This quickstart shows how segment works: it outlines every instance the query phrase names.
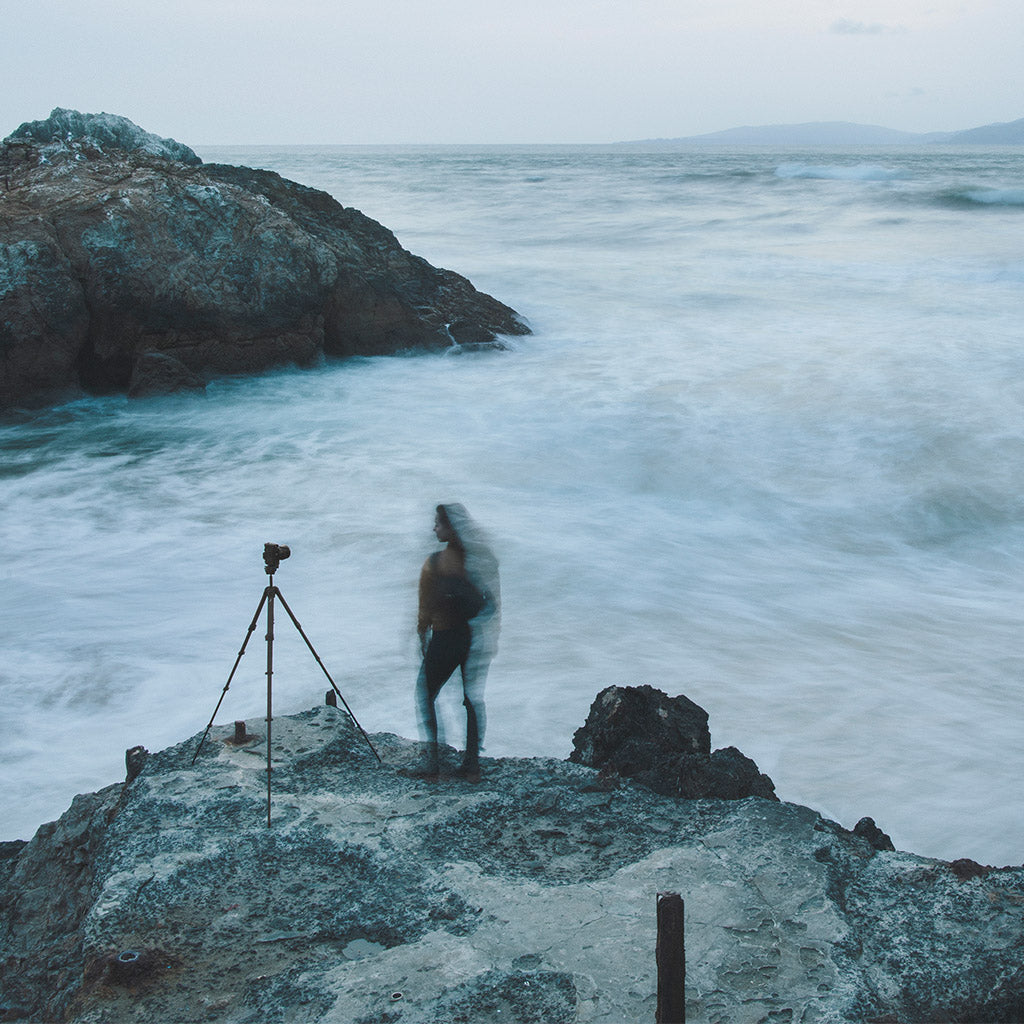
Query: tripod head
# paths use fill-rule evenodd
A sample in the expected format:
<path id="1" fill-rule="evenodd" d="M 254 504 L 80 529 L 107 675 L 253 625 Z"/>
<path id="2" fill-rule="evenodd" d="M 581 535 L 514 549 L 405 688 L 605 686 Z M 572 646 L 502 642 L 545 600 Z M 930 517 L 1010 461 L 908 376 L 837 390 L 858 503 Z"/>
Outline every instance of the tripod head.
<path id="1" fill-rule="evenodd" d="M 267 574 L 272 576 L 278 570 L 280 561 L 290 557 L 291 552 L 289 546 L 265 543 L 263 556 L 265 563 L 265 570 Z"/>

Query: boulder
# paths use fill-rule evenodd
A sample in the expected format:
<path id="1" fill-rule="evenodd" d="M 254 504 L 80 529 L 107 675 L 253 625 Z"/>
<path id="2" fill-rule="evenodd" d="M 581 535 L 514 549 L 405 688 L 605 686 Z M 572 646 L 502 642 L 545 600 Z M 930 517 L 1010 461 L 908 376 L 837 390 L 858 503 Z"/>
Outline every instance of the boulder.
<path id="1" fill-rule="evenodd" d="M 707 712 L 684 696 L 672 697 L 648 685 L 636 687 L 610 686 L 601 691 L 593 702 L 584 725 L 574 733 L 571 761 L 600 769 L 608 769 L 628 777 L 646 769 L 667 755 L 709 755 L 711 743 Z"/>
<path id="2" fill-rule="evenodd" d="M 754 762 L 733 747 L 712 752 L 707 712 L 684 696 L 671 697 L 648 685 L 636 687 L 611 686 L 600 692 L 593 703 L 585 723 L 574 735 L 570 761 L 599 769 L 604 773 L 632 779 L 664 795 L 692 798 L 742 799 L 751 795 L 776 800 L 772 780 L 760 772 Z"/>
<path id="3" fill-rule="evenodd" d="M 61 397 L 72 391 L 126 391 L 135 377 L 149 381 L 137 393 L 182 385 L 182 375 L 163 376 L 137 364 L 155 354 L 170 357 L 192 375 L 251 373 L 286 364 L 311 366 L 326 356 L 372 355 L 455 347 L 461 340 L 500 347 L 497 336 L 530 333 L 516 313 L 454 272 L 438 269 L 403 249 L 390 230 L 325 193 L 285 179 L 273 172 L 203 163 L 187 146 L 149 134 L 122 117 L 57 110 L 45 121 L 22 125 L 0 147 L 0 407 Z"/>

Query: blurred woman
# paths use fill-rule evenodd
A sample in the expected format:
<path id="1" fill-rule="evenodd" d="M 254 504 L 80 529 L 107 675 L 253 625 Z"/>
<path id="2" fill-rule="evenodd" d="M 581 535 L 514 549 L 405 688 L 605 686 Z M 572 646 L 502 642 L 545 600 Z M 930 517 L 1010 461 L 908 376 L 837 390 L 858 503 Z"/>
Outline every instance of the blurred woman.
<path id="1" fill-rule="evenodd" d="M 500 622 L 500 585 L 498 561 L 483 534 L 460 503 L 437 505 L 434 526 L 435 537 L 446 546 L 425 561 L 420 575 L 417 631 L 424 658 L 417 683 L 417 700 L 421 730 L 427 746 L 424 763 L 417 775 L 435 780 L 438 775 L 438 726 L 435 703 L 439 691 L 459 667 L 467 716 L 466 747 L 463 762 L 455 774 L 479 782 L 479 752 L 486 724 L 483 690 L 490 662 L 496 654 Z"/>

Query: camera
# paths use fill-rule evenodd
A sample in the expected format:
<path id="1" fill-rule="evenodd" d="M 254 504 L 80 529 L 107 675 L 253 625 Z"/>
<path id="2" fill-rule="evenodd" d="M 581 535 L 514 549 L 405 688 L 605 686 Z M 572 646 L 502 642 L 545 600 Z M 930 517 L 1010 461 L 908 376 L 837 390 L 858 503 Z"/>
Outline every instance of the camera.
<path id="1" fill-rule="evenodd" d="M 280 561 L 290 557 L 291 552 L 289 546 L 269 543 L 265 543 L 263 556 L 265 563 L 265 570 L 267 574 L 272 575 L 277 571 Z"/>

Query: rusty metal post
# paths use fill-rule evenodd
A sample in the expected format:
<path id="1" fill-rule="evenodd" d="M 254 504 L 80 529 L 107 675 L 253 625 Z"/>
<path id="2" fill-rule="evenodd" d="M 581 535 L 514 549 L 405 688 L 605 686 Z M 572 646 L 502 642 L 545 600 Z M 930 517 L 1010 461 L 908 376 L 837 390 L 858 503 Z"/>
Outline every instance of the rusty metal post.
<path id="1" fill-rule="evenodd" d="M 663 892 L 657 895 L 657 936 L 656 957 L 658 978 L 656 1024 L 685 1024 L 685 956 L 684 933 L 684 903 L 679 893 Z"/>

